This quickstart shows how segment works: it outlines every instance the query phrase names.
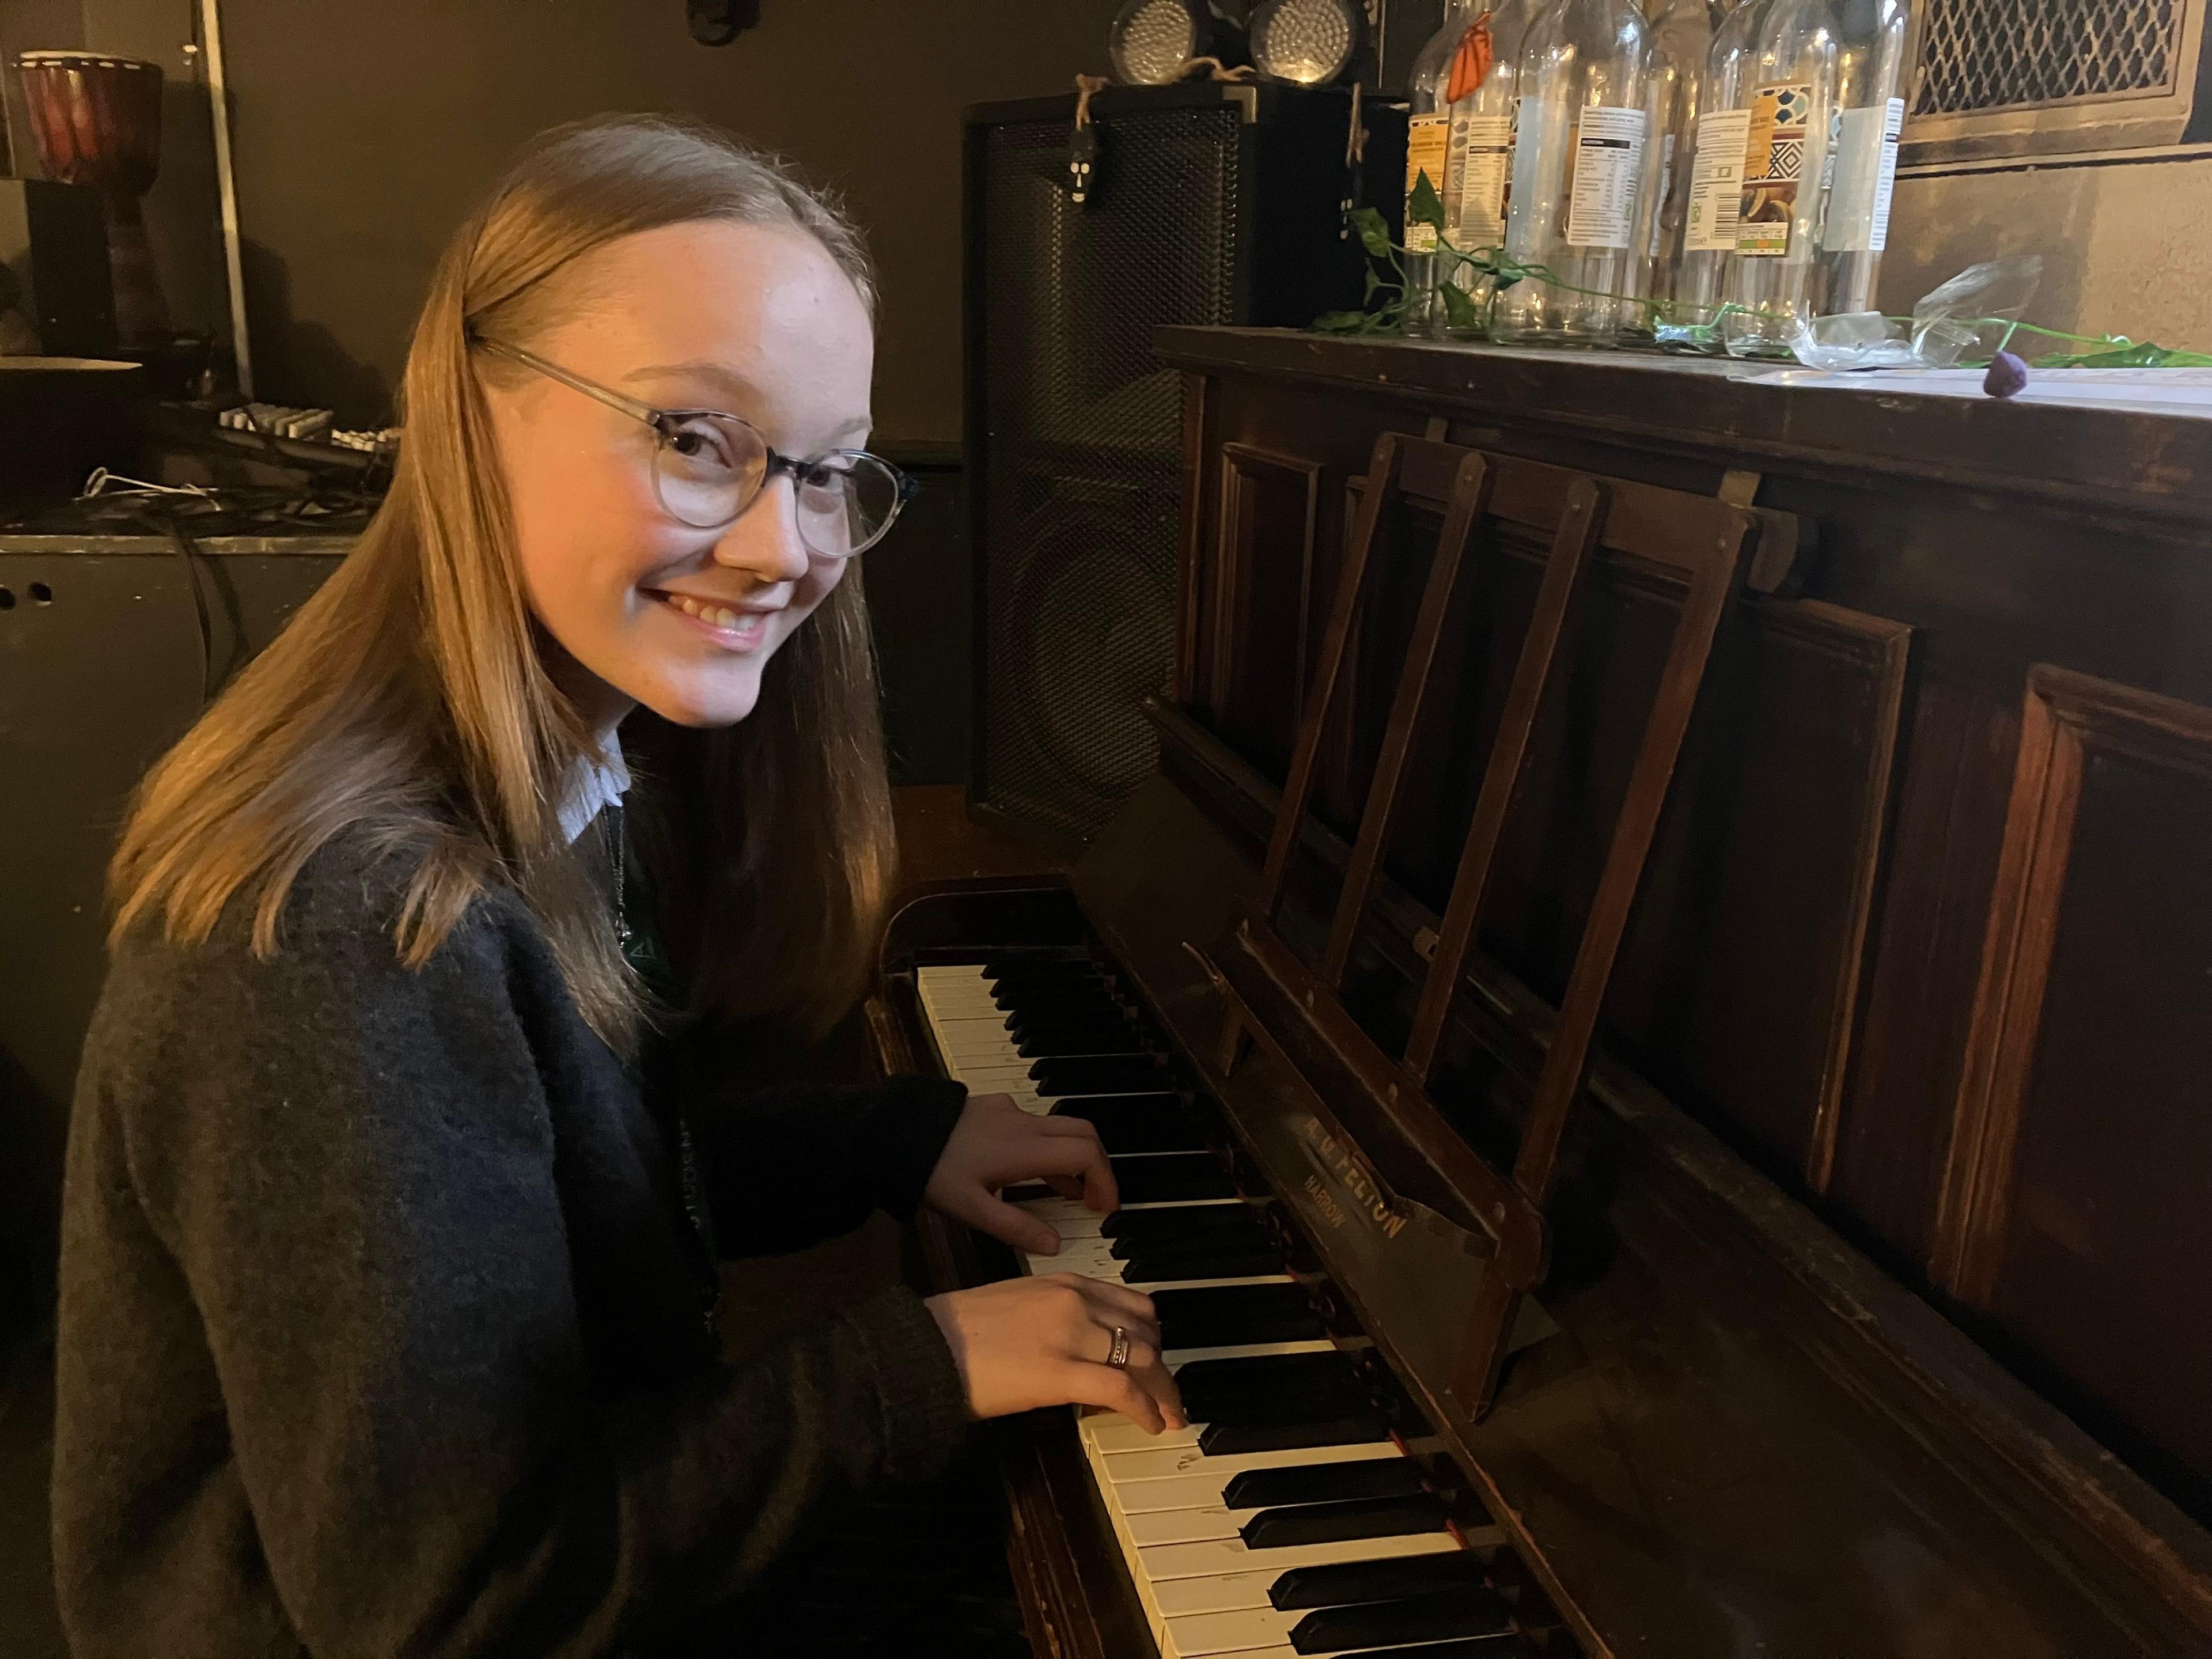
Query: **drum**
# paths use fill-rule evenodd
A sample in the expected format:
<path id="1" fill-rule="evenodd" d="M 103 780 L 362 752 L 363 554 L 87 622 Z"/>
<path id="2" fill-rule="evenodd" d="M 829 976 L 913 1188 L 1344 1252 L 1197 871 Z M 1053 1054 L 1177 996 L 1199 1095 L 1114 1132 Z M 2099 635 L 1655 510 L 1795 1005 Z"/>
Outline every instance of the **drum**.
<path id="1" fill-rule="evenodd" d="M 21 53 L 16 60 L 39 159 L 47 178 L 99 191 L 105 204 L 118 335 L 125 348 L 149 349 L 167 343 L 171 332 L 167 312 L 156 279 L 139 201 L 155 179 L 159 162 L 164 78 L 160 66 L 145 61 L 81 52 L 35 51 Z"/>

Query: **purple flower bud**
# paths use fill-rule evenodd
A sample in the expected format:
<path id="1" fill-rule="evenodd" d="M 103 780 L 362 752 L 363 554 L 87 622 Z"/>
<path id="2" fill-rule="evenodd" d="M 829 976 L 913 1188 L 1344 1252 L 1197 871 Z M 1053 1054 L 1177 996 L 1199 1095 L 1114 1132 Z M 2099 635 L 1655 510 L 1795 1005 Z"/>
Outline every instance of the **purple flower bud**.
<path id="1" fill-rule="evenodd" d="M 1996 398 L 2010 398 L 2025 389 L 2029 380 L 2028 367 L 2021 357 L 2008 351 L 1998 351 L 1990 365 L 1984 379 L 1984 388 L 1987 394 Z"/>

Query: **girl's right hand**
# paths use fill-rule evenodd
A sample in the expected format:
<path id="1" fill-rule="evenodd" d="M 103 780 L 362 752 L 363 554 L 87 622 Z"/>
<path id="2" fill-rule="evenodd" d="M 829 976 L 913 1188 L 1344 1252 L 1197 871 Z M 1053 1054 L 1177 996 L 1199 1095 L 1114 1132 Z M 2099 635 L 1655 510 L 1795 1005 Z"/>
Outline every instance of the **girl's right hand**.
<path id="1" fill-rule="evenodd" d="M 1188 1425 L 1172 1377 L 1160 1362 L 1159 1328 L 1150 1297 L 1126 1287 L 1069 1273 L 1053 1273 L 1000 1282 L 927 1298 L 927 1304 L 947 1340 L 963 1382 L 971 1412 L 980 1419 L 1070 1402 L 1115 1410 L 1152 1433 Z M 1106 1364 L 1117 1326 L 1128 1334 L 1127 1366 L 1117 1370 Z"/>

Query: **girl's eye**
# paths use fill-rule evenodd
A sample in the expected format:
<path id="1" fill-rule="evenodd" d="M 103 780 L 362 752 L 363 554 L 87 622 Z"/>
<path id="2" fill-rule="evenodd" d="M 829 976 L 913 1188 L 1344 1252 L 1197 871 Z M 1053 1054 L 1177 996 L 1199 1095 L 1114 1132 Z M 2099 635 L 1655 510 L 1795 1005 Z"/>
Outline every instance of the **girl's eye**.
<path id="1" fill-rule="evenodd" d="M 696 420 L 669 427 L 663 434 L 664 453 L 693 476 L 724 476 L 734 474 L 738 465 L 731 438 L 715 422 Z"/>

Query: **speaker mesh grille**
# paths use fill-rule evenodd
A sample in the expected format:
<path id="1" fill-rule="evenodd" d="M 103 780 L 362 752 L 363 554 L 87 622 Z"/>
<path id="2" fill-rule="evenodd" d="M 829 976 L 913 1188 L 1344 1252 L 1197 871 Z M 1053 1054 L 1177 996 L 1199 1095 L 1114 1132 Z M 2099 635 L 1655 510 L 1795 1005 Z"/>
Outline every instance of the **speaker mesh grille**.
<path id="1" fill-rule="evenodd" d="M 1153 356 L 1153 330 L 1165 324 L 1231 323 L 1234 317 L 1240 111 L 1227 105 L 1129 113 L 1100 124 L 1101 152 L 1089 205 L 1075 205 L 1063 185 L 1070 129 L 1060 121 L 1002 125 L 984 131 L 981 246 L 984 414 L 981 567 L 984 586 L 981 794 L 999 810 L 1054 830 L 1088 836 L 1156 764 L 1157 744 L 1137 702 L 1166 688 L 1171 668 L 1180 473 L 1181 382 Z"/>

